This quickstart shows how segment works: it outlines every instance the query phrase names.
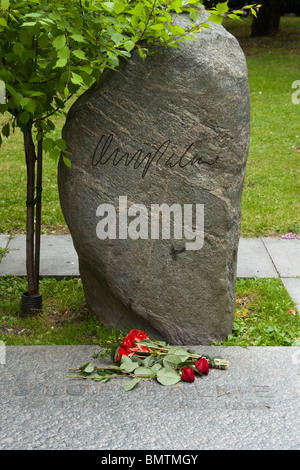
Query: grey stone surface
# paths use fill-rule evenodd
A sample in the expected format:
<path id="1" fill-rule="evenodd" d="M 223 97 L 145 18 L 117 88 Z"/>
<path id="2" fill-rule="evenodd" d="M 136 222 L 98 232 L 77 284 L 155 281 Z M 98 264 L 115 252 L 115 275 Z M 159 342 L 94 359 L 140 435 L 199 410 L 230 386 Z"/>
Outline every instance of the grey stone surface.
<path id="1" fill-rule="evenodd" d="M 7 245 L 9 240 L 9 235 L 6 235 L 0 234 L 0 248 L 6 248 Z"/>
<path id="2" fill-rule="evenodd" d="M 73 245 L 71 237 L 66 235 L 41 235 L 41 247 L 40 270 L 41 276 L 56 276 L 60 277 L 78 275 L 78 258 Z M 4 255 L 0 264 L 0 276 L 7 275 L 26 276 L 26 237 L 23 235 L 15 235 L 10 241 L 8 245 L 9 252 Z"/>
<path id="3" fill-rule="evenodd" d="M 215 26 L 199 35 L 197 41 L 186 41 L 179 49 L 167 48 L 143 62 L 137 54 L 127 62 L 122 63 L 118 72 L 106 71 L 97 85 L 79 98 L 70 111 L 63 133 L 68 145 L 72 165 L 70 169 L 61 162 L 59 166 L 59 187 L 62 209 L 70 230 L 79 259 L 80 272 L 88 303 L 92 311 L 108 326 L 132 326 L 142 328 L 173 343 L 202 343 L 223 338 L 231 331 L 233 321 L 237 250 L 240 227 L 240 206 L 249 141 L 250 103 L 246 61 L 238 42 L 222 26 Z M 171 231 L 170 239 L 151 239 L 149 213 L 152 204 L 179 204 L 182 209 L 185 204 L 204 204 L 204 245 L 198 249 L 188 250 L 185 237 L 176 239 Z M 128 197 L 124 208 L 133 210 L 133 204 L 143 204 L 147 213 L 144 218 L 139 214 L 141 224 L 146 224 L 147 237 L 135 239 L 125 234 L 124 239 L 116 230 L 116 238 L 99 239 L 96 232 L 102 218 L 95 213 L 101 204 L 110 204 L 117 212 L 117 227 L 121 223 L 118 211 L 119 197 Z M 137 219 L 128 216 L 129 223 L 137 223 Z"/>
<path id="4" fill-rule="evenodd" d="M 225 371 L 211 370 L 207 376 L 197 377 L 194 383 L 182 383 L 166 388 L 153 381 L 141 382 L 132 392 L 124 392 L 121 379 L 102 384 L 66 378 L 68 368 L 81 366 L 85 361 L 91 360 L 92 353 L 98 351 L 96 346 L 7 346 L 6 364 L 0 366 L 0 449 L 44 449 L 147 450 L 275 450 L 300 450 L 300 347 L 259 347 L 255 348 L 221 347 L 193 347 L 199 352 L 222 356 L 229 361 L 229 368 Z"/>
<path id="5" fill-rule="evenodd" d="M 295 303 L 299 314 L 300 314 L 300 278 L 282 278 L 282 281 L 287 291 L 292 299 Z"/>
<path id="6" fill-rule="evenodd" d="M 277 268 L 279 273 L 280 277 L 295 277 L 300 276 L 300 240 L 296 239 L 291 239 L 289 240 L 283 239 L 263 238 L 262 240 L 265 245 Z"/>
<path id="7" fill-rule="evenodd" d="M 263 278 L 277 278 L 278 274 L 270 257 L 261 239 L 240 239 L 239 244 L 238 254 L 237 271 L 237 277 L 242 278 L 251 278 L 255 276 Z"/>

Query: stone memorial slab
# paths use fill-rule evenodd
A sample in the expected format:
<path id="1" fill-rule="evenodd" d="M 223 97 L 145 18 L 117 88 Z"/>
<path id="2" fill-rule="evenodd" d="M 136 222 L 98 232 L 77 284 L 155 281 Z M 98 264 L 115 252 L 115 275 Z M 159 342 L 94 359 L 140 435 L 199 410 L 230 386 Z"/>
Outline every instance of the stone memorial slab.
<path id="1" fill-rule="evenodd" d="M 142 329 L 173 344 L 202 344 L 220 340 L 232 331 L 235 300 L 236 265 L 241 213 L 240 207 L 250 135 L 250 102 L 246 60 L 237 40 L 221 26 L 213 25 L 197 35 L 197 41 L 187 41 L 177 49 L 167 47 L 143 61 L 136 52 L 130 60 L 122 62 L 118 71 L 106 70 L 97 84 L 79 98 L 70 110 L 63 133 L 71 161 L 71 169 L 60 161 L 58 182 L 62 209 L 79 257 L 79 268 L 89 308 L 109 327 Z"/>
<path id="2" fill-rule="evenodd" d="M 212 369 L 207 376 L 197 377 L 193 383 L 181 382 L 175 386 L 165 387 L 154 381 L 142 381 L 131 392 L 124 392 L 123 385 L 127 378 L 101 383 L 85 380 L 66 378 L 69 368 L 81 366 L 85 361 L 93 361 L 92 354 L 98 351 L 98 346 L 6 346 L 6 364 L 0 365 L 0 449 L 17 450 L 39 449 L 60 450 L 71 449 L 117 450 L 121 451 L 132 450 L 239 450 L 247 449 L 256 450 L 293 450 L 300 449 L 300 347 L 254 347 L 250 348 L 199 346 L 193 348 L 198 352 L 221 356 L 230 362 L 227 371 Z"/>

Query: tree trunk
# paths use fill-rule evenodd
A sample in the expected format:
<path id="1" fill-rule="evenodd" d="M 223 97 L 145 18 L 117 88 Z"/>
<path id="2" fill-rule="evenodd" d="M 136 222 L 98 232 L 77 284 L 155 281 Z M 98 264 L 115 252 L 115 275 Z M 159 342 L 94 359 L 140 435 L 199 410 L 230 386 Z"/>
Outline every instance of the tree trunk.
<path id="1" fill-rule="evenodd" d="M 41 226 L 41 214 L 42 192 L 42 139 L 38 141 L 37 154 L 37 173 L 36 188 L 37 192 L 36 197 L 36 217 L 35 240 L 35 288 L 37 294 L 39 291 L 39 283 L 40 261 L 40 248 Z"/>
<path id="2" fill-rule="evenodd" d="M 257 18 L 253 17 L 251 32 L 251 37 L 262 36 L 266 36 L 276 34 L 279 29 L 281 11 L 283 6 L 283 0 L 263 0 L 260 2 L 262 6 L 261 6 L 258 13 Z"/>
<path id="3" fill-rule="evenodd" d="M 26 234 L 26 264 L 28 287 L 28 295 L 36 294 L 36 283 L 34 265 L 34 208 L 35 170 L 35 162 L 36 160 L 34 143 L 33 142 L 31 128 L 23 132 L 24 138 L 24 143 L 27 171 L 27 199 L 26 203 L 27 207 Z"/>

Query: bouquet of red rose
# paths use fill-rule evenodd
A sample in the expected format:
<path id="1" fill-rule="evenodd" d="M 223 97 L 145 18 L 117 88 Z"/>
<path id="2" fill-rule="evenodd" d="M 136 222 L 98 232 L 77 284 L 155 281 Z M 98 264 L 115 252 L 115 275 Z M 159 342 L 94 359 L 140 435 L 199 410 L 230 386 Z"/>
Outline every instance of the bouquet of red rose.
<path id="1" fill-rule="evenodd" d="M 98 353 L 102 355 L 110 354 L 112 360 L 116 365 L 102 367 L 98 367 L 90 363 L 86 363 L 78 369 L 70 369 L 70 370 L 79 372 L 79 375 L 67 377 L 74 378 L 80 378 L 106 382 L 112 378 L 121 377 L 130 377 L 131 381 L 125 384 L 124 388 L 126 391 L 130 390 L 142 380 L 146 380 L 155 379 L 163 385 L 174 385 L 180 381 L 193 382 L 195 378 L 195 374 L 208 375 L 210 368 L 225 369 L 228 367 L 228 362 L 219 357 L 212 357 L 207 355 L 199 354 L 189 349 L 187 350 L 179 346 L 169 346 L 165 341 L 151 340 L 145 332 L 136 329 L 130 331 L 121 344 L 117 344 Z"/>

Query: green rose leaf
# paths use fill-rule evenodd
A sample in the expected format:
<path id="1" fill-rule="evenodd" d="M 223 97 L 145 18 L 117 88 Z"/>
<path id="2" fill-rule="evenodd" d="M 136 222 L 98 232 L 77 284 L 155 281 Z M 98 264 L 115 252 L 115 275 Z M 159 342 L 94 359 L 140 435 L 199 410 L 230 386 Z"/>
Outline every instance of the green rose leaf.
<path id="1" fill-rule="evenodd" d="M 155 374 L 151 368 L 147 367 L 146 367 L 141 366 L 136 368 L 134 373 L 136 376 L 145 377 L 154 377 L 155 375 Z"/>
<path id="2" fill-rule="evenodd" d="M 157 363 L 155 364 L 151 367 L 151 369 L 155 374 L 156 376 L 158 372 L 162 367 L 162 365 Z"/>
<path id="3" fill-rule="evenodd" d="M 178 347 L 171 347 L 168 353 L 168 355 L 172 355 L 177 356 L 181 358 L 181 362 L 185 362 L 189 357 L 190 356 L 189 352 L 187 352 L 184 348 Z"/>
<path id="4" fill-rule="evenodd" d="M 157 373 L 157 381 L 163 385 L 173 385 L 177 383 L 181 380 L 181 377 L 175 370 L 167 368 L 161 368 Z"/>
<path id="5" fill-rule="evenodd" d="M 138 362 L 134 362 L 130 360 L 129 361 L 125 361 L 121 363 L 120 369 L 128 373 L 132 372 L 139 367 L 139 366 Z"/>
<path id="6" fill-rule="evenodd" d="M 90 363 L 85 367 L 84 372 L 88 374 L 92 373 L 95 369 L 95 366 L 92 364 Z"/>
<path id="7" fill-rule="evenodd" d="M 125 391 L 129 391 L 131 390 L 140 382 L 141 378 L 135 378 L 131 380 L 131 381 L 124 385 L 124 387 L 123 387 Z"/>
<path id="8" fill-rule="evenodd" d="M 185 361 L 182 361 L 180 356 L 179 355 L 167 354 L 163 360 L 164 367 L 169 368 L 173 368 Z"/>

